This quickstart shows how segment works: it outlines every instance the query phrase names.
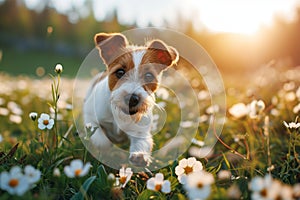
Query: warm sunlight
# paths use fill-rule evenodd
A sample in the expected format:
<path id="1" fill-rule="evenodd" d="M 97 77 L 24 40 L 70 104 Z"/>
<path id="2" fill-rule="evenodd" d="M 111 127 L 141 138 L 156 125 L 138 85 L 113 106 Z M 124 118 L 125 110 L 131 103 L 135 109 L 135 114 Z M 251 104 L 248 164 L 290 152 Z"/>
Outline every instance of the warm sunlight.
<path id="1" fill-rule="evenodd" d="M 199 30 L 203 29 L 203 28 L 213 32 L 225 32 L 247 34 L 253 34 L 262 26 L 266 25 L 267 26 L 272 24 L 274 17 L 279 16 L 284 19 L 291 20 L 294 18 L 296 5 L 300 3 L 300 0 L 288 0 L 284 1 L 280 0 L 266 0 L 262 1 L 254 0 L 229 0 L 225 1 L 221 0 L 213 0 L 209 1 L 199 0 L 198 1 L 192 0 L 183 2 L 179 0 L 169 1 L 163 1 L 155 0 L 141 4 L 138 0 L 131 0 L 132 4 L 123 1 L 113 0 L 105 4 L 101 1 L 95 1 L 95 17 L 99 20 L 103 19 L 112 12 L 114 7 L 117 11 L 120 22 L 127 23 L 132 23 L 136 22 L 137 26 L 142 27 L 148 26 L 150 22 L 153 26 L 161 26 L 165 20 L 171 24 L 175 24 L 182 19 L 192 20 L 195 28 Z M 184 27 L 185 23 L 180 25 Z"/>
<path id="2" fill-rule="evenodd" d="M 176 24 L 180 20 L 192 20 L 196 30 L 206 29 L 213 32 L 223 32 L 247 34 L 252 34 L 258 31 L 261 26 L 267 26 L 272 25 L 273 18 L 278 16 L 288 20 L 293 20 L 295 13 L 294 7 L 300 4 L 300 0 L 266 0 L 262 1 L 256 0 L 212 0 L 208 1 L 202 0 L 191 0 L 183 2 L 180 0 L 169 0 L 163 1 L 159 0 L 145 1 L 141 4 L 139 0 L 131 0 L 129 4 L 125 1 L 119 0 L 104 1 L 106 0 L 93 0 L 91 4 L 93 5 L 94 15 L 97 20 L 102 20 L 111 16 L 115 10 L 121 23 L 128 24 L 136 23 L 138 27 L 144 27 L 150 24 L 154 26 L 163 26 L 166 21 L 170 24 Z M 52 0 L 52 6 L 60 13 L 69 13 L 69 19 L 75 23 L 81 17 L 85 17 L 89 14 L 86 7 L 83 5 L 85 1 L 68 0 L 64 1 L 56 0 Z M 35 0 L 24 0 L 28 8 L 39 10 L 39 1 Z M 72 9 L 76 9 L 79 13 L 70 12 Z M 181 21 L 181 27 L 185 26 L 184 21 Z"/>
<path id="3" fill-rule="evenodd" d="M 206 2 L 200 1 L 195 3 L 199 11 L 199 17 L 204 26 L 209 30 L 215 32 L 225 32 L 247 34 L 252 34 L 256 32 L 262 26 L 267 26 L 272 24 L 274 17 L 278 16 L 282 17 L 287 20 L 292 20 L 295 14 L 293 9 L 297 1 L 276 1 L 278 0 L 272 1 L 267 0 L 265 1 L 239 1 L 235 0 L 225 1 L 221 1 L 213 0 L 215 1 Z M 197 23 L 194 19 L 194 24 L 197 29 L 201 27 L 197 27 Z"/>

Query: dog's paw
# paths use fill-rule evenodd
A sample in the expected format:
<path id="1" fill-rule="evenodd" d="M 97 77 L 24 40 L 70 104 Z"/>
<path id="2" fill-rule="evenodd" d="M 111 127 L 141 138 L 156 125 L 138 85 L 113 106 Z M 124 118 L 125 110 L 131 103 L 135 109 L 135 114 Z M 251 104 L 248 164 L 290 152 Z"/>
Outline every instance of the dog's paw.
<path id="1" fill-rule="evenodd" d="M 138 167 L 145 167 L 150 164 L 150 156 L 148 154 L 142 153 L 131 153 L 129 159 L 130 163 Z"/>

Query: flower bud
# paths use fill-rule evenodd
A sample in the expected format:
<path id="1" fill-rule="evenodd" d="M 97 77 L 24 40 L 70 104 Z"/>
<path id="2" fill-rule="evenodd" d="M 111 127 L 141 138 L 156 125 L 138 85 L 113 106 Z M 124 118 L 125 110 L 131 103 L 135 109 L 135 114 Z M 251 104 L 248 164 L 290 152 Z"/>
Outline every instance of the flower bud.
<path id="1" fill-rule="evenodd" d="M 37 118 L 38 114 L 35 112 L 31 112 L 29 115 L 29 116 L 34 122 Z"/>
<path id="2" fill-rule="evenodd" d="M 58 74 L 62 73 L 63 69 L 62 65 L 61 64 L 57 64 L 55 68 L 55 72 Z"/>

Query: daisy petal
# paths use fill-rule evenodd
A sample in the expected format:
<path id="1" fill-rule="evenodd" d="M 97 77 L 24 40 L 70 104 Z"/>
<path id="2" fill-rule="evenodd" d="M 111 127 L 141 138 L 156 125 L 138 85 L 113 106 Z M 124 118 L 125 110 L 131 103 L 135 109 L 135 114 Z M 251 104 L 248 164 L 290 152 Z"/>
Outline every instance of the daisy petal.
<path id="1" fill-rule="evenodd" d="M 88 174 L 86 173 L 88 173 L 91 166 L 91 164 L 90 163 L 86 163 L 82 170 L 82 171 L 80 175 L 80 176 L 84 176 Z"/>
<path id="2" fill-rule="evenodd" d="M 176 166 L 175 169 L 175 174 L 178 176 L 182 175 L 185 171 L 184 170 L 182 167 L 178 166 Z"/>
<path id="3" fill-rule="evenodd" d="M 132 174 L 132 172 L 131 168 L 126 168 L 126 172 L 125 170 L 126 174 Z"/>
<path id="4" fill-rule="evenodd" d="M 187 159 L 183 158 L 185 159 L 180 160 L 179 162 L 179 166 L 185 168 L 186 167 L 188 162 L 187 163 Z"/>
<path id="5" fill-rule="evenodd" d="M 161 191 L 164 193 L 170 193 L 171 191 L 171 184 L 169 180 L 165 180 L 162 185 Z"/>
<path id="6" fill-rule="evenodd" d="M 21 168 L 17 166 L 15 166 L 11 168 L 10 173 L 11 174 L 15 176 L 19 175 L 20 173 L 21 175 Z"/>
<path id="7" fill-rule="evenodd" d="M 123 166 L 119 171 L 119 176 L 122 177 L 126 176 L 125 173 L 125 168 Z"/>
<path id="8" fill-rule="evenodd" d="M 182 176 L 178 176 L 178 181 L 182 184 L 186 184 L 187 180 L 187 175 L 185 174 L 180 175 Z"/>
<path id="9" fill-rule="evenodd" d="M 197 161 L 195 157 L 190 157 L 189 159 L 188 157 L 187 164 L 188 166 L 192 167 L 195 163 Z"/>
<path id="10" fill-rule="evenodd" d="M 74 175 L 74 173 L 72 173 L 72 171 L 70 167 L 71 166 L 65 166 L 64 168 L 64 172 L 67 176 L 67 177 L 72 178 L 76 177 Z"/>
<path id="11" fill-rule="evenodd" d="M 162 173 L 157 173 L 155 176 L 156 183 L 159 184 L 163 183 L 164 177 Z"/>
<path id="12" fill-rule="evenodd" d="M 150 178 L 149 180 L 148 178 L 147 185 L 147 189 L 151 190 L 155 190 L 155 179 L 154 178 Z"/>
<path id="13" fill-rule="evenodd" d="M 78 169 L 82 169 L 83 165 L 83 162 L 79 159 L 75 159 L 77 160 L 73 160 L 70 165 L 71 169 L 74 170 Z"/>
<path id="14" fill-rule="evenodd" d="M 196 161 L 193 167 L 193 171 L 199 171 L 203 169 L 203 167 L 200 161 Z"/>
<path id="15" fill-rule="evenodd" d="M 250 184 L 249 186 L 251 190 L 255 192 L 258 191 L 262 190 L 264 186 L 264 180 L 260 177 L 254 177 L 250 183 Z"/>

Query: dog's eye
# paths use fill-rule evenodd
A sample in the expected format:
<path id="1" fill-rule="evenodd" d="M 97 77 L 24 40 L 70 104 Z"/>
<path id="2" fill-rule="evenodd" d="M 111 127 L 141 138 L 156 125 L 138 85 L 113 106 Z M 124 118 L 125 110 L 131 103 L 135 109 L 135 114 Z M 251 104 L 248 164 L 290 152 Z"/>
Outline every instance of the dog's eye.
<path id="1" fill-rule="evenodd" d="M 152 82 L 154 79 L 154 75 L 152 73 L 148 72 L 144 75 L 144 80 L 147 82 Z"/>
<path id="2" fill-rule="evenodd" d="M 119 79 L 125 74 L 125 70 L 123 69 L 118 69 L 115 73 L 116 77 Z"/>

